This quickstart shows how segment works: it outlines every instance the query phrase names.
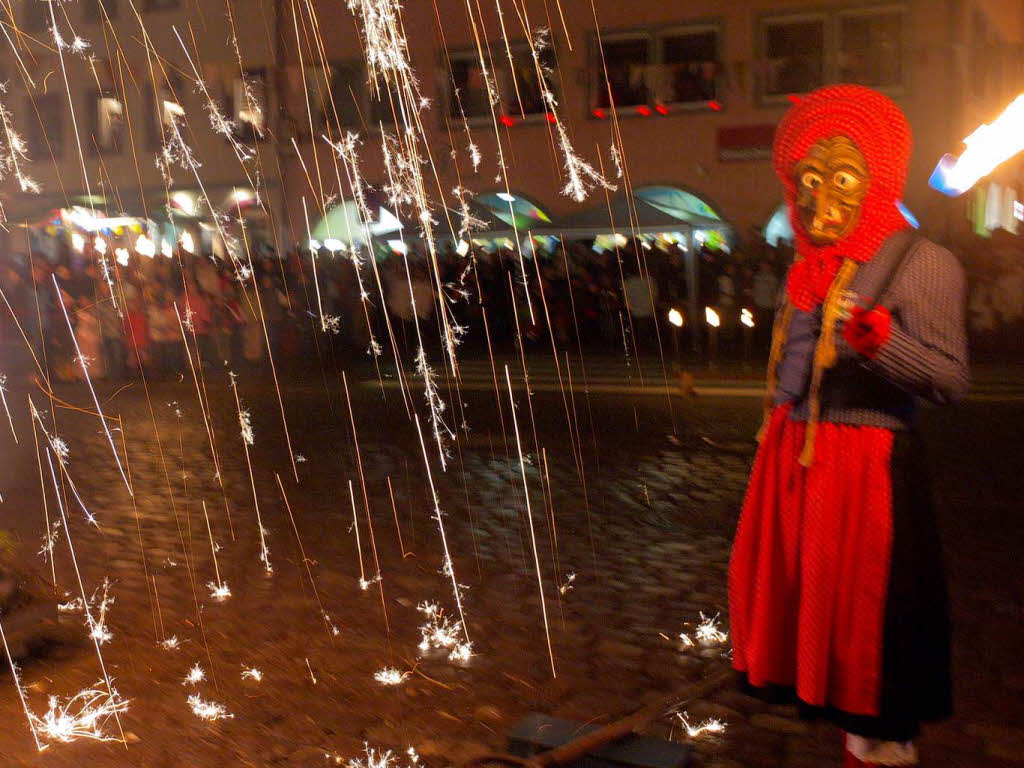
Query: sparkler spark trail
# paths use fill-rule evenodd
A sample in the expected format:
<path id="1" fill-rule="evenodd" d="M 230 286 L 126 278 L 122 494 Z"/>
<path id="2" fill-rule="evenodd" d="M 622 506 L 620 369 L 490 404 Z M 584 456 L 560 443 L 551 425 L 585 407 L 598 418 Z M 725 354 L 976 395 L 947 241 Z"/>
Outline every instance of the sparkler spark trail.
<path id="1" fill-rule="evenodd" d="M 266 530 L 263 525 L 249 450 L 249 441 L 246 435 L 245 427 L 246 419 L 244 418 L 237 387 L 237 377 L 231 372 L 230 383 L 234 396 L 238 413 L 239 422 L 242 428 L 241 433 L 243 447 L 250 478 L 250 483 L 259 531 L 261 552 L 259 556 L 267 574 L 273 573 L 273 569 L 269 559 L 269 550 L 266 543 Z"/>
<path id="2" fill-rule="evenodd" d="M 127 711 L 129 702 L 121 697 L 115 689 L 99 690 L 104 681 L 100 681 L 92 688 L 81 691 L 62 703 L 58 696 L 50 696 L 48 711 L 41 717 L 31 714 L 34 725 L 46 740 L 69 743 L 78 739 L 86 739 L 100 741 L 124 741 L 123 737 L 110 736 L 104 733 L 103 728 L 107 721 L 112 717 L 119 721 L 119 714 Z"/>
<path id="3" fill-rule="evenodd" d="M 105 715 L 107 711 L 114 716 L 121 736 L 121 741 L 124 742 L 124 732 L 120 722 L 119 713 L 124 710 L 118 705 L 120 700 L 107 672 L 98 640 L 91 632 L 98 660 L 106 687 L 106 695 L 95 692 L 83 692 L 69 700 L 68 706 L 78 703 L 84 704 L 82 711 L 90 716 L 98 710 Z M 75 573 L 89 627 L 95 627 L 78 564 L 66 516 L 64 505 L 61 500 L 58 482 L 49 450 L 47 450 L 47 460 L 54 489 L 57 499 Z M 53 721 L 54 727 L 63 724 L 67 727 L 69 722 L 73 725 L 75 720 L 58 719 Z M 52 698 L 50 714 L 54 713 L 59 709 L 57 704 Z M 106 697 L 106 703 L 102 705 L 98 704 L 101 695 Z M 94 718 L 89 725 L 95 726 L 98 719 Z M 39 729 L 45 733 L 49 727 Z M 69 711 L 66 705 L 64 712 Z M 107 715 L 102 720 L 106 721 Z"/>
<path id="4" fill-rule="evenodd" d="M 205 672 L 197 662 L 190 670 L 182 682 L 183 685 L 196 685 L 206 679 Z"/>
<path id="5" fill-rule="evenodd" d="M 216 580 L 207 584 L 213 598 L 219 601 L 225 600 L 232 595 L 227 583 L 222 581 L 220 575 L 216 556 L 217 548 L 213 538 L 210 522 L 205 500 L 202 500 L 202 506 L 210 543 L 212 559 L 214 564 Z"/>
<path id="6" fill-rule="evenodd" d="M 53 282 L 56 293 L 56 299 L 61 308 L 67 324 L 69 332 L 73 342 L 76 354 L 76 359 L 80 364 L 94 402 L 100 420 L 114 456 L 117 466 L 129 495 L 133 495 L 131 487 L 126 475 L 112 437 L 90 377 L 88 369 L 74 333 L 68 313 L 62 297 L 61 291 L 56 279 L 56 275 L 52 275 Z"/>
<path id="7" fill-rule="evenodd" d="M 720 734 L 725 731 L 726 725 L 723 721 L 713 718 L 707 720 L 697 725 L 692 725 L 688 719 L 688 713 L 684 712 L 675 714 L 689 738 L 693 739 L 705 734 Z"/>
<path id="8" fill-rule="evenodd" d="M 234 718 L 234 715 L 228 712 L 224 706 L 218 703 L 204 700 L 197 694 L 193 694 L 188 697 L 187 701 L 193 713 L 202 720 L 212 722 L 217 720 Z"/>
<path id="9" fill-rule="evenodd" d="M 375 681 L 383 685 L 396 686 L 404 682 L 412 673 L 408 672 L 402 673 L 397 669 L 389 667 L 385 667 L 374 674 Z"/>
<path id="10" fill-rule="evenodd" d="M 14 426 L 11 414 L 6 397 L 6 388 L 7 376 L 4 374 L 0 374 L 0 402 L 2 404 L 7 416 L 11 432 L 15 443 L 19 442 Z"/>
<path id="11" fill-rule="evenodd" d="M 42 751 L 45 748 L 40 743 L 38 735 L 33 719 L 33 715 L 29 708 L 19 679 L 18 670 L 7 642 L 6 634 L 4 633 L 2 621 L 0 621 L 0 641 L 1 641 L 12 672 L 12 678 L 17 691 L 38 751 Z"/>
<path id="12" fill-rule="evenodd" d="M 535 563 L 540 599 L 549 655 L 553 677 L 557 677 L 552 645 L 541 571 L 531 510 L 524 458 L 521 443 L 508 365 L 506 363 L 505 372 L 513 420 L 514 429 L 524 491 L 526 511 Z"/>
<path id="13" fill-rule="evenodd" d="M 241 674 L 241 679 L 246 680 L 251 680 L 257 683 L 262 682 L 263 674 L 258 668 L 252 667 L 254 668 L 244 668 Z"/>
<path id="14" fill-rule="evenodd" d="M 454 568 L 447 542 L 439 501 L 433 480 L 422 431 L 419 422 L 418 413 L 414 418 L 424 460 L 435 513 L 442 541 L 444 556 L 444 571 L 450 576 L 454 595 L 459 613 L 462 628 L 467 644 L 471 644 L 462 606 L 460 587 L 456 579 Z"/>

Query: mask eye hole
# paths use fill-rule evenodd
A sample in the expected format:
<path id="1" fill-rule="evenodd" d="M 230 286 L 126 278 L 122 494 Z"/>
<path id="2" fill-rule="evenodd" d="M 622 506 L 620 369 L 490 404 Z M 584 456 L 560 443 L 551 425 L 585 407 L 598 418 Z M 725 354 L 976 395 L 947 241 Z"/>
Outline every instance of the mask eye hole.
<path id="1" fill-rule="evenodd" d="M 802 175 L 800 181 L 803 186 L 811 190 L 816 190 L 823 182 L 822 177 L 817 173 L 813 171 L 805 171 Z"/>
<path id="2" fill-rule="evenodd" d="M 860 185 L 860 181 L 857 177 L 850 173 L 845 171 L 838 171 L 834 177 L 834 183 L 837 188 L 843 191 L 849 192 L 857 189 Z"/>

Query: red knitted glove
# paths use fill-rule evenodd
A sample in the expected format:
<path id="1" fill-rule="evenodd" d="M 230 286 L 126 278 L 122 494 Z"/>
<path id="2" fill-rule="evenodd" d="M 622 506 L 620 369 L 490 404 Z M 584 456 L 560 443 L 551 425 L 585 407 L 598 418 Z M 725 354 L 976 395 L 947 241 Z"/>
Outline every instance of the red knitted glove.
<path id="1" fill-rule="evenodd" d="M 843 326 L 843 336 L 847 343 L 857 352 L 869 358 L 874 358 L 883 345 L 888 341 L 891 331 L 891 314 L 885 307 L 877 306 L 870 310 L 866 310 L 860 307 L 854 307 L 849 320 Z"/>

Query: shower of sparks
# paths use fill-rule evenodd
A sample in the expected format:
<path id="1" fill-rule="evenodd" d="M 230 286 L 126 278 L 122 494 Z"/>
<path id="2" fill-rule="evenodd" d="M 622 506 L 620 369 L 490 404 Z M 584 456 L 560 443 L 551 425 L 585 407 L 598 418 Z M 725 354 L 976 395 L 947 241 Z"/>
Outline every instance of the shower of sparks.
<path id="1" fill-rule="evenodd" d="M 712 718 L 705 721 L 697 725 L 693 725 L 689 722 L 687 713 L 675 713 L 688 737 L 692 739 L 697 738 L 705 734 L 720 734 L 724 732 L 726 727 L 726 723 L 720 720 Z"/>
<path id="2" fill-rule="evenodd" d="M 395 686 L 402 684 L 411 674 L 411 672 L 402 673 L 397 669 L 389 667 L 385 667 L 374 674 L 374 680 L 383 685 Z"/>
<path id="3" fill-rule="evenodd" d="M 435 603 L 424 602 L 417 606 L 417 610 L 426 616 L 426 621 L 420 628 L 422 640 L 419 646 L 420 651 L 425 653 L 433 649 L 445 650 L 449 651 L 448 659 L 452 661 L 467 661 L 472 654 L 472 644 L 468 641 L 461 641 L 460 636 L 462 627 L 459 622 L 454 621 L 445 616 L 443 610 Z"/>
<path id="4" fill-rule="evenodd" d="M 573 589 L 573 583 L 576 579 L 576 575 L 573 571 L 566 576 L 566 580 L 563 584 L 559 586 L 559 591 L 563 596 Z"/>
<path id="5" fill-rule="evenodd" d="M 3 131 L 3 139 L 0 143 L 0 182 L 11 176 L 17 179 L 22 192 L 37 194 L 41 191 L 40 186 L 23 172 L 22 167 L 28 163 L 27 145 L 23 138 L 13 128 L 11 113 L 4 104 L 0 102 L 0 127 Z M 4 85 L 0 83 L 0 96 L 5 95 L 6 89 Z M 3 209 L 0 205 L 0 221 L 4 221 Z"/>
<path id="6" fill-rule="evenodd" d="M 701 623 L 697 628 L 695 632 L 696 639 L 701 643 L 710 644 L 720 644 L 725 643 L 728 639 L 728 633 L 721 631 L 718 625 L 718 615 L 711 618 L 706 617 L 701 612 Z"/>
<path id="7" fill-rule="evenodd" d="M 364 578 L 360 578 L 359 583 L 360 590 L 367 591 L 372 584 L 378 583 L 382 580 L 382 576 L 378 572 L 378 574 L 369 579 Z"/>
<path id="8" fill-rule="evenodd" d="M 193 713 L 198 717 L 203 720 L 212 722 L 223 719 L 229 719 L 235 716 L 228 712 L 226 708 L 221 704 L 204 700 L 197 694 L 193 694 L 188 697 L 187 701 Z"/>
<path id="9" fill-rule="evenodd" d="M 109 589 L 110 585 L 109 580 L 105 578 L 102 587 L 103 593 L 98 605 L 98 618 L 94 618 L 90 615 L 87 615 L 87 624 L 90 628 L 90 635 L 98 644 L 102 644 L 112 639 L 113 636 L 106 626 L 106 619 L 109 606 L 115 602 L 114 598 L 109 595 Z M 95 603 L 95 593 L 91 601 Z"/>
<path id="10" fill-rule="evenodd" d="M 251 422 L 251 413 L 246 409 L 242 409 L 239 413 L 239 419 L 242 437 L 248 445 L 254 445 L 254 434 Z"/>
<path id="11" fill-rule="evenodd" d="M 535 69 L 541 89 L 541 95 L 554 122 L 558 145 L 564 158 L 563 166 L 566 182 L 562 190 L 563 194 L 578 202 L 583 202 L 594 187 L 600 187 L 612 191 L 618 189 L 600 173 L 576 153 L 568 134 L 567 128 L 558 113 L 558 103 L 549 82 L 553 74 L 541 60 L 541 52 L 551 44 L 548 30 L 542 28 L 534 35 L 531 50 Z"/>
<path id="12" fill-rule="evenodd" d="M 37 554 L 41 556 L 45 562 L 49 561 L 52 562 L 54 548 L 57 542 L 61 523 L 59 519 L 52 523 L 50 530 L 46 532 L 42 538 L 42 547 Z"/>
<path id="13" fill-rule="evenodd" d="M 207 583 L 212 598 L 218 601 L 223 601 L 229 598 L 232 594 L 228 585 L 226 582 L 217 583 L 212 581 Z"/>
<path id="14" fill-rule="evenodd" d="M 392 751 L 379 751 L 364 743 L 364 757 L 351 759 L 346 761 L 337 756 L 326 755 L 328 760 L 334 760 L 337 765 L 343 764 L 348 768 L 410 768 L 419 764 L 419 756 L 411 746 L 407 751 L 408 765 L 403 767 L 401 763 L 401 758 Z"/>
<path id="15" fill-rule="evenodd" d="M 184 685 L 196 685 L 206 679 L 205 672 L 197 662 L 189 671 L 181 683 Z"/>
<path id="16" fill-rule="evenodd" d="M 322 617 L 325 623 L 328 627 L 332 636 L 336 637 L 340 635 L 340 631 L 330 616 L 326 611 L 322 611 Z"/>
<path id="17" fill-rule="evenodd" d="M 313 685 L 316 685 L 318 682 L 316 677 L 313 672 L 308 658 L 304 658 L 305 662 Z"/>
<path id="18" fill-rule="evenodd" d="M 241 679 L 246 680 L 251 680 L 257 683 L 262 682 L 263 674 L 258 668 L 252 667 L 254 668 L 244 668 L 241 674 Z"/>
<path id="19" fill-rule="evenodd" d="M 161 641 L 159 645 L 162 649 L 170 651 L 171 650 L 176 650 L 180 648 L 180 642 L 177 636 L 175 635 Z"/>
<path id="20" fill-rule="evenodd" d="M 69 743 L 78 739 L 84 739 L 100 741 L 119 741 L 117 737 L 105 734 L 103 729 L 108 720 L 127 710 L 129 701 L 122 698 L 116 689 L 102 690 L 104 684 L 101 680 L 92 688 L 81 691 L 65 701 L 56 696 L 49 696 L 49 710 L 41 717 L 30 713 L 33 725 L 44 738 L 49 741 Z"/>

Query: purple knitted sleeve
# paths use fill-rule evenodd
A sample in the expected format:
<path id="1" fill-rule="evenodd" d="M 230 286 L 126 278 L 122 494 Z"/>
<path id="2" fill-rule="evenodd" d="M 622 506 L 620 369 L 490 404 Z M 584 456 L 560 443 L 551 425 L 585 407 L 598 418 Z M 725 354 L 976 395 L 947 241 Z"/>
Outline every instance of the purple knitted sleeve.
<path id="1" fill-rule="evenodd" d="M 889 293 L 881 302 L 892 312 L 891 334 L 874 359 L 863 361 L 866 366 L 905 389 L 939 404 L 957 402 L 963 399 L 969 388 L 968 360 L 965 323 L 965 279 L 962 267 L 950 252 L 930 242 L 924 242 L 908 260 Z"/>

